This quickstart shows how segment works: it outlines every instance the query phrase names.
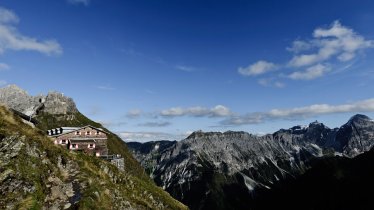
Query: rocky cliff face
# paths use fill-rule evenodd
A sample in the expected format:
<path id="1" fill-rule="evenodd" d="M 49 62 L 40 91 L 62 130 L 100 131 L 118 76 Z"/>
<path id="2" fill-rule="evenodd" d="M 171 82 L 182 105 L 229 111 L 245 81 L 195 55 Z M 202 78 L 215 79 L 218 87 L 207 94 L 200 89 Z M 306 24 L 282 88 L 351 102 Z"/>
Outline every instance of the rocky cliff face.
<path id="1" fill-rule="evenodd" d="M 134 156 L 142 165 L 146 171 L 148 173 L 152 173 L 160 162 L 161 160 L 161 154 L 166 150 L 177 143 L 177 141 L 150 141 L 152 142 L 141 143 L 135 142 L 131 142 L 127 143 L 127 144 L 131 150 Z"/>
<path id="2" fill-rule="evenodd" d="M 314 122 L 306 126 L 296 126 L 289 129 L 282 129 L 275 133 L 259 137 L 243 132 L 195 132 L 182 141 L 169 145 L 169 148 L 162 150 L 157 156 L 157 164 L 151 172 L 151 177 L 161 186 L 192 209 L 240 209 L 247 208 L 246 199 L 258 189 L 264 189 L 271 188 L 273 184 L 281 180 L 298 176 L 310 168 L 310 160 L 327 155 L 341 155 L 352 157 L 369 150 L 374 144 L 374 122 L 366 116 L 356 115 L 340 128 L 331 129 L 319 122 Z M 143 153 L 143 158 L 148 160 L 155 156 L 154 151 L 151 156 L 145 158 Z M 140 149 L 133 148 L 137 153 Z"/>
<path id="3" fill-rule="evenodd" d="M 0 102 L 8 107 L 16 110 L 25 114 L 29 116 L 35 116 L 40 112 L 44 112 L 50 114 L 60 114 L 64 115 L 70 113 L 74 113 L 78 112 L 78 111 L 74 102 L 71 98 L 65 96 L 61 93 L 55 92 L 49 92 L 46 96 L 42 95 L 35 96 L 31 96 L 24 90 L 15 85 L 9 85 L 3 88 L 0 88 Z"/>

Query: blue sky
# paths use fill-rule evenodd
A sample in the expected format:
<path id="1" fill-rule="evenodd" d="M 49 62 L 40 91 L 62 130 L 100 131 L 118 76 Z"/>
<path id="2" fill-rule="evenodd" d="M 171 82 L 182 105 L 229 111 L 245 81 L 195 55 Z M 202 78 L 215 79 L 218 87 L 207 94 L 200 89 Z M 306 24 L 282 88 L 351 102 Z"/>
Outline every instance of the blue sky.
<path id="1" fill-rule="evenodd" d="M 299 124 L 306 124 L 315 120 L 321 121 L 331 127 L 341 126 L 355 113 L 362 113 L 372 117 L 374 112 L 374 27 L 374 2 L 370 1 L 233 1 L 157 0 L 152 1 L 98 0 L 2 0 L 0 6 L 0 85 L 17 84 L 33 95 L 54 90 L 60 91 L 74 99 L 80 111 L 89 117 L 102 123 L 128 141 L 132 140 L 181 139 L 194 130 L 213 131 L 242 130 L 257 134 L 267 133 Z"/>

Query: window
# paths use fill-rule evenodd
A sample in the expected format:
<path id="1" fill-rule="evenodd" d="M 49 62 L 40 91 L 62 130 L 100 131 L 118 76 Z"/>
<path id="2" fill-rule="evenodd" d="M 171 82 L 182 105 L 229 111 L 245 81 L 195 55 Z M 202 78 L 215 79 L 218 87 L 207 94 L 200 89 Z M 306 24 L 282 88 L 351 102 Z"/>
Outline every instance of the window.
<path id="1" fill-rule="evenodd" d="M 80 131 L 76 131 L 76 135 L 80 135 L 81 134 Z"/>
<path id="2" fill-rule="evenodd" d="M 91 135 L 91 133 L 92 132 L 88 131 L 87 130 L 86 135 Z"/>
<path id="3" fill-rule="evenodd" d="M 78 148 L 77 144 L 72 144 L 72 148 L 74 149 Z"/>
<path id="4" fill-rule="evenodd" d="M 89 144 L 88 147 L 89 148 L 91 149 L 94 148 L 94 144 Z"/>
<path id="5" fill-rule="evenodd" d="M 64 138 L 62 141 L 61 139 L 61 144 L 66 144 L 66 140 Z"/>
<path id="6" fill-rule="evenodd" d="M 100 131 L 96 131 L 96 135 L 100 135 Z"/>

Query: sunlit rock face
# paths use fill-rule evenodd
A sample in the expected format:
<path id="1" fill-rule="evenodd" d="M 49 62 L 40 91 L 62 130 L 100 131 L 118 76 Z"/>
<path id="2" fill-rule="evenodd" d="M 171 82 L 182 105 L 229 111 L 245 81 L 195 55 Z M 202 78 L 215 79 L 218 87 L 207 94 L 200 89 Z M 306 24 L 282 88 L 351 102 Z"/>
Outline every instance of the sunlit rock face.
<path id="1" fill-rule="evenodd" d="M 71 98 L 65 96 L 61 93 L 57 92 L 49 92 L 46 96 L 42 95 L 34 96 L 29 95 L 26 91 L 22 89 L 15 85 L 9 85 L 3 88 L 0 88 L 0 103 L 5 105 L 8 107 L 23 113 L 29 116 L 33 116 L 41 111 L 50 114 L 62 114 L 75 113 L 78 111 L 74 102 Z"/>
<path id="2" fill-rule="evenodd" d="M 345 124 L 339 128 L 331 129 L 319 122 L 314 122 L 306 126 L 295 126 L 289 129 L 282 129 L 272 134 L 261 136 L 252 135 L 245 132 L 195 132 L 182 141 L 165 143 L 165 141 L 139 144 L 135 146 L 129 145 L 136 157 L 148 170 L 151 176 L 157 184 L 165 189 L 175 197 L 188 205 L 192 209 L 205 209 L 214 208 L 221 209 L 246 207 L 245 199 L 255 193 L 257 189 L 271 188 L 274 183 L 289 177 L 297 177 L 311 167 L 310 161 L 319 157 L 335 155 L 353 157 L 369 150 L 374 145 L 374 121 L 363 115 L 355 115 Z M 217 205 L 217 199 L 221 200 Z M 237 198 L 235 202 L 231 199 Z"/>

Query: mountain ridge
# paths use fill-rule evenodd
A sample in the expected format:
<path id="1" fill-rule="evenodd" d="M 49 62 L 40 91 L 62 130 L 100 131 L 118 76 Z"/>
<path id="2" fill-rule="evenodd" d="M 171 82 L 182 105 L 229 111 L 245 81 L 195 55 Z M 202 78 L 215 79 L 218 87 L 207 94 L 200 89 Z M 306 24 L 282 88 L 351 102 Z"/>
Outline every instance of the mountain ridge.
<path id="1" fill-rule="evenodd" d="M 338 128 L 329 128 L 322 123 L 314 122 L 305 127 L 297 126 L 287 129 L 281 129 L 273 133 L 260 136 L 253 135 L 243 131 L 211 132 L 196 131 L 185 139 L 171 144 L 160 153 L 155 152 L 150 156 L 130 147 L 135 157 L 141 161 L 147 159 L 149 163 L 155 163 L 150 166 L 145 166 L 156 183 L 164 188 L 176 198 L 186 204 L 192 209 L 246 209 L 245 198 L 254 193 L 259 189 L 267 189 L 280 180 L 297 177 L 311 168 L 310 161 L 316 158 L 340 155 L 352 158 L 369 150 L 374 144 L 374 122 L 369 118 L 362 115 L 355 115 L 346 123 Z M 230 201 L 233 195 L 238 196 L 239 200 L 235 203 Z M 220 204 L 214 203 L 215 200 L 221 200 Z"/>

